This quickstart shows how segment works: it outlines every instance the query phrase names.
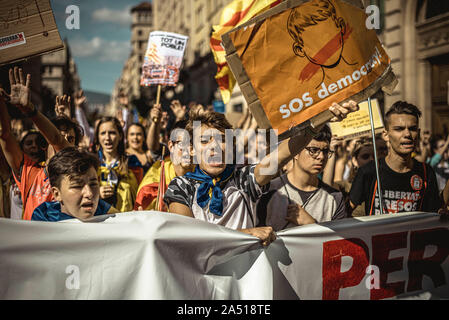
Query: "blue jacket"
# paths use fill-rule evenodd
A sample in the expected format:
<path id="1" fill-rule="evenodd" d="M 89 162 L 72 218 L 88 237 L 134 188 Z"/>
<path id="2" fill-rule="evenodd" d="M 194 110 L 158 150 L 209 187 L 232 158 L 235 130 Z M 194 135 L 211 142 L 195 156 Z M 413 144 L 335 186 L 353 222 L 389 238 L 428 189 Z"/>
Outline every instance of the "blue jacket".
<path id="1" fill-rule="evenodd" d="M 61 212 L 61 206 L 59 202 L 44 202 L 36 208 L 33 212 L 31 220 L 38 221 L 44 221 L 55 222 L 69 219 L 73 219 L 74 217 L 67 214 Z M 96 210 L 94 216 L 102 215 L 107 214 L 111 206 L 110 204 L 106 202 L 99 198 L 99 202 Z"/>

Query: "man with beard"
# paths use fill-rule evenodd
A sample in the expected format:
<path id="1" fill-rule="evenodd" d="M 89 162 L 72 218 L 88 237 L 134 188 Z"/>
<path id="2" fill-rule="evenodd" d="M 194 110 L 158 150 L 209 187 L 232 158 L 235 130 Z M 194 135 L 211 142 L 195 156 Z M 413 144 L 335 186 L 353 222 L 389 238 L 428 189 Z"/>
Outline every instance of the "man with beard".
<path id="1" fill-rule="evenodd" d="M 415 106 L 406 102 L 398 101 L 392 105 L 385 116 L 385 129 L 383 133 L 383 138 L 388 144 L 389 151 L 387 156 L 379 160 L 379 167 L 384 213 L 411 212 L 415 211 L 436 212 L 442 205 L 438 192 L 438 188 L 435 173 L 429 165 L 417 161 L 412 156 L 419 140 L 419 118 L 421 114 L 420 110 Z M 350 205 L 353 209 L 365 201 L 365 215 L 377 215 L 381 213 L 378 192 L 379 188 L 376 177 L 375 162 L 371 161 L 359 170 L 354 180 L 350 193 Z"/>

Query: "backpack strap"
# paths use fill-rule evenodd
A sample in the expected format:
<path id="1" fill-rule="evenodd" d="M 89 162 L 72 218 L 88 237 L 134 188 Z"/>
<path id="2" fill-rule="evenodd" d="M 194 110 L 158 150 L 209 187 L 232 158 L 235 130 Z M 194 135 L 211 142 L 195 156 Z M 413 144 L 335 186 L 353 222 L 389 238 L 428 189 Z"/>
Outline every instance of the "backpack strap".
<path id="1" fill-rule="evenodd" d="M 424 188 L 421 197 L 420 205 L 419 210 L 422 211 L 422 208 L 424 196 L 427 188 L 427 172 L 426 165 L 423 161 L 422 165 L 423 165 L 424 183 Z"/>
<path id="2" fill-rule="evenodd" d="M 376 178 L 376 180 L 374 190 L 372 197 L 372 199 L 370 209 L 369 215 L 371 216 L 372 214 L 375 198 L 376 193 L 377 189 L 377 184 L 378 186 L 377 180 Z"/>

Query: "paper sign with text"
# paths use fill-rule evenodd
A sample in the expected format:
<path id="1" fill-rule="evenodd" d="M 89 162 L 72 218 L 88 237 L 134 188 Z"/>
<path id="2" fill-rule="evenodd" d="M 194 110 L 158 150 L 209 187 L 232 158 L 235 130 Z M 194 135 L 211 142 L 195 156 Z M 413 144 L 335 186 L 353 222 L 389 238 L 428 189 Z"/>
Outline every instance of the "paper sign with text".
<path id="1" fill-rule="evenodd" d="M 222 39 L 226 49 L 228 62 L 258 123 L 262 118 L 254 105 L 259 104 L 267 121 L 261 125 L 266 128 L 266 122 L 280 134 L 306 121 L 328 109 L 333 102 L 341 103 L 351 98 L 359 102 L 365 99 L 381 88 L 391 72 L 390 60 L 378 38 L 375 30 L 368 30 L 365 25 L 367 17 L 362 5 L 356 6 L 361 1 L 351 0 L 294 0 L 280 4 L 274 8 L 225 34 Z"/>
<path id="2" fill-rule="evenodd" d="M 0 3 L 0 65 L 9 64 L 27 58 L 61 49 L 64 47 L 60 37 L 49 0 L 2 0 Z"/>
<path id="3" fill-rule="evenodd" d="M 347 139 L 351 139 L 357 137 L 367 136 L 371 135 L 371 124 L 370 120 L 369 111 L 368 101 L 363 101 L 365 102 L 359 103 L 359 111 L 349 114 L 346 119 L 340 122 L 330 123 L 329 124 L 333 135 Z M 371 102 L 373 117 L 374 126 L 375 132 L 381 131 L 384 127 L 381 111 L 379 105 L 378 99 L 372 99 Z"/>
<path id="4" fill-rule="evenodd" d="M 180 34 L 159 31 L 155 31 L 150 33 L 147 50 L 142 68 L 142 72 L 140 84 L 142 86 L 160 85 L 169 86 L 176 86 L 179 79 L 180 70 L 186 46 L 187 46 L 188 37 Z"/>

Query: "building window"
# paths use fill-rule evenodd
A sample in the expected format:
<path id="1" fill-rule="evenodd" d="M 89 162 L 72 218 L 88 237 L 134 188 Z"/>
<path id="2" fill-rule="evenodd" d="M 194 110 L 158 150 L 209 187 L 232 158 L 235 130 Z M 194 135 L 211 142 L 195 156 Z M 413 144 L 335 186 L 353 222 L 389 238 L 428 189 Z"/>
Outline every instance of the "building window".
<path id="1" fill-rule="evenodd" d="M 138 33 L 138 36 L 141 36 L 142 34 L 142 30 L 139 29 L 137 33 Z"/>
<path id="2" fill-rule="evenodd" d="M 428 0 L 427 2 L 426 19 L 429 19 L 449 12 L 449 3 L 447 0 L 445 1 L 437 0 L 439 1 L 432 0 Z"/>

